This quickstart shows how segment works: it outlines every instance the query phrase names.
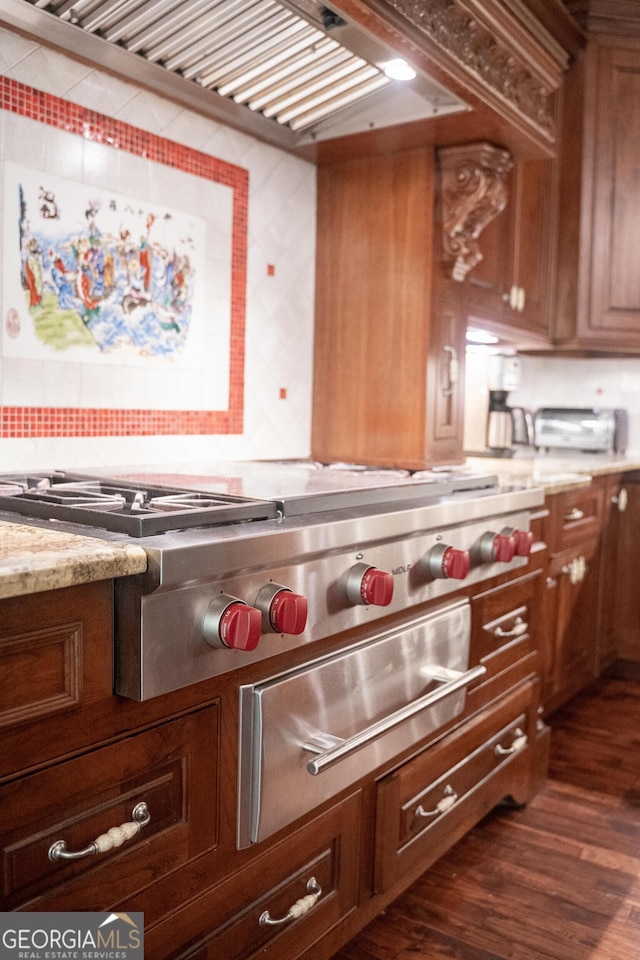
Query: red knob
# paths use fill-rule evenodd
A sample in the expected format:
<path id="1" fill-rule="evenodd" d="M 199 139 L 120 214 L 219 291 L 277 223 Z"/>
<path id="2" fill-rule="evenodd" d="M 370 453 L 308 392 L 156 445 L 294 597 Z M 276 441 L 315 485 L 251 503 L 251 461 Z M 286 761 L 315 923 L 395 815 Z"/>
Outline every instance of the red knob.
<path id="1" fill-rule="evenodd" d="M 516 542 L 513 536 L 501 534 L 496 534 L 494 538 L 493 551 L 495 561 L 508 563 L 512 561 L 515 554 Z"/>
<path id="2" fill-rule="evenodd" d="M 479 544 L 479 556 L 481 561 L 485 563 L 502 562 L 508 563 L 512 561 L 515 553 L 516 545 L 515 537 L 512 535 L 513 531 L 509 528 L 504 528 L 501 533 L 495 533 L 492 531 L 485 532 L 480 539 Z"/>
<path id="3" fill-rule="evenodd" d="M 229 605 L 220 617 L 219 630 L 220 639 L 225 646 L 230 648 L 248 651 L 255 649 L 259 642 L 261 633 L 262 617 L 260 610 L 238 601 Z"/>
<path id="4" fill-rule="evenodd" d="M 428 552 L 426 559 L 426 572 L 435 579 L 465 579 L 469 572 L 470 566 L 470 555 L 468 551 L 455 548 L 445 544 L 439 543 Z"/>
<path id="5" fill-rule="evenodd" d="M 531 551 L 534 540 L 533 532 L 531 531 L 515 530 L 513 535 L 515 540 L 515 555 L 524 557 L 529 556 Z"/>
<path id="6" fill-rule="evenodd" d="M 449 547 L 445 551 L 442 560 L 442 568 L 444 578 L 448 578 L 461 580 L 465 579 L 469 572 L 470 566 L 470 556 L 468 551 Z"/>
<path id="7" fill-rule="evenodd" d="M 248 651 L 254 650 L 259 643 L 262 626 L 262 614 L 259 610 L 246 604 L 241 600 L 221 593 L 209 605 L 204 615 L 202 627 L 205 640 L 212 646 Z"/>
<path id="8" fill-rule="evenodd" d="M 277 632 L 293 635 L 299 635 L 305 630 L 307 619 L 307 600 L 303 595 L 296 594 L 287 589 L 281 589 L 274 596 L 269 607 L 269 619 L 272 629 Z"/>
<path id="9" fill-rule="evenodd" d="M 357 604 L 380 606 L 388 606 L 393 598 L 394 582 L 393 575 L 365 563 L 358 563 L 350 569 L 347 576 L 347 596 L 352 603 Z"/>
<path id="10" fill-rule="evenodd" d="M 392 574 L 373 567 L 367 570 L 363 576 L 361 584 L 361 591 L 362 602 L 367 605 L 384 606 L 389 605 L 393 597 L 394 583 Z"/>

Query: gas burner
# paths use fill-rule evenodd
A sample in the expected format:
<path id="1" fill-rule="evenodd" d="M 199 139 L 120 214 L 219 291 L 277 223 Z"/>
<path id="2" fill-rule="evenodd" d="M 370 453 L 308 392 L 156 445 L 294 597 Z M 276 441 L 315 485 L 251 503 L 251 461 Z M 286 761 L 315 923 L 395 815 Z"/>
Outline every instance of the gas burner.
<path id="1" fill-rule="evenodd" d="M 129 485 L 110 480 L 75 478 L 60 471 L 48 474 L 0 477 L 0 510 L 40 519 L 72 522 L 138 537 L 195 527 L 277 518 L 277 505 L 267 501 L 151 485 Z"/>

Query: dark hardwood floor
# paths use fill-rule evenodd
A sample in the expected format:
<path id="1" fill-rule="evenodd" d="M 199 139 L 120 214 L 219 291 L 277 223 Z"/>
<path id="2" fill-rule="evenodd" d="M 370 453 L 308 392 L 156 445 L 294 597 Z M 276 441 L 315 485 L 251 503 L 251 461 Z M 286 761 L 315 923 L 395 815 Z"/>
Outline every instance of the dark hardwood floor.
<path id="1" fill-rule="evenodd" d="M 548 783 L 527 807 L 520 809 L 497 808 L 381 915 L 337 954 L 334 960 L 633 960 L 640 958 L 640 682 L 605 678 L 552 716 L 551 758 Z"/>

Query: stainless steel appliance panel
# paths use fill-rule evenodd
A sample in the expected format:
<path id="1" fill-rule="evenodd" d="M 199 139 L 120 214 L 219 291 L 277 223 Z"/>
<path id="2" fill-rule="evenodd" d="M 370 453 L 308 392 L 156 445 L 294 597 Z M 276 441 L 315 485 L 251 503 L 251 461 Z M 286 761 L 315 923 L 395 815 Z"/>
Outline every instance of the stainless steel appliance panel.
<path id="1" fill-rule="evenodd" d="M 304 667 L 255 684 L 240 686 L 240 745 L 238 843 L 240 848 L 268 837 L 453 719 L 464 710 L 467 684 L 485 672 L 482 666 L 469 671 L 470 605 L 465 599 L 412 621 L 409 626 L 383 633 L 334 655 L 314 661 Z"/>

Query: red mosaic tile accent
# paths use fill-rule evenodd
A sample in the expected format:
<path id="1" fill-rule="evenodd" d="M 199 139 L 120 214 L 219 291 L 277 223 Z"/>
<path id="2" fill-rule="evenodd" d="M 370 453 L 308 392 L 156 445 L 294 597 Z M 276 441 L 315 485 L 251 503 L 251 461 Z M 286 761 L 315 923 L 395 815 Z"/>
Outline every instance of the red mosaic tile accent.
<path id="1" fill-rule="evenodd" d="M 239 434 L 243 431 L 248 200 L 248 171 L 240 167 L 30 87 L 0 75 L 0 108 L 103 144 L 230 187 L 233 191 L 230 365 L 228 409 L 215 411 L 135 410 L 20 407 L 0 407 L 0 437 L 43 437 L 217 434 Z"/>

